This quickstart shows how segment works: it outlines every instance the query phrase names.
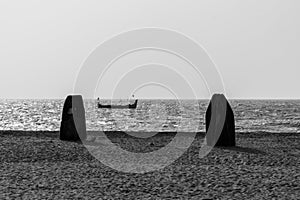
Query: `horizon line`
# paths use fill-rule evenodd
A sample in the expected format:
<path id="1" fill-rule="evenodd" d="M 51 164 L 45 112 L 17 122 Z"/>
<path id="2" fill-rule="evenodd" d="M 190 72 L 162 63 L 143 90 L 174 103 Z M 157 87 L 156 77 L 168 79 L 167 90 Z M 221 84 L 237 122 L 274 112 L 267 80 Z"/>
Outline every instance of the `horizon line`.
<path id="1" fill-rule="evenodd" d="M 212 98 L 196 98 L 198 99 L 192 98 L 178 98 L 180 99 L 172 98 L 145 98 L 141 97 L 143 98 L 112 98 L 114 99 L 108 98 L 100 98 L 100 100 L 132 100 L 136 99 L 145 100 L 209 100 Z M 300 98 L 229 98 L 225 97 L 229 100 L 300 100 Z M 66 99 L 67 96 L 63 98 L 1 98 L 0 96 L 0 100 L 62 100 Z M 97 100 L 97 98 L 88 98 L 85 100 Z"/>

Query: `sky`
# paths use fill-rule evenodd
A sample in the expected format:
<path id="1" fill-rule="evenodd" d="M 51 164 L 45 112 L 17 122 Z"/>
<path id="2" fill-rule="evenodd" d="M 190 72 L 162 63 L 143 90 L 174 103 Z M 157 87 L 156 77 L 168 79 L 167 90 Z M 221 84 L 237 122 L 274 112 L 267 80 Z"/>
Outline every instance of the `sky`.
<path id="1" fill-rule="evenodd" d="M 159 0 L 143 1 L 137 0 L 111 1 L 61 1 L 57 0 L 47 1 L 0 1 L 0 98 L 4 99 L 27 98 L 63 98 L 74 92 L 74 86 L 78 74 L 83 64 L 95 48 L 108 39 L 123 32 L 146 27 L 155 27 L 176 31 L 191 38 L 203 47 L 218 69 L 223 81 L 227 97 L 233 99 L 300 99 L 300 86 L 300 1 L 296 0 L 188 0 L 179 0 L 165 1 Z M 176 81 L 174 92 L 160 84 L 137 85 L 135 95 L 140 98 L 170 98 L 177 97 L 176 91 L 186 91 L 180 81 Z M 160 63 L 168 56 L 163 53 L 145 51 L 143 54 L 129 55 L 133 67 L 143 59 L 147 60 L 155 56 L 161 58 Z M 210 94 L 205 86 L 204 81 L 200 76 L 198 89 L 204 98 L 209 98 Z M 114 66 L 115 71 L 109 72 L 103 80 L 117 80 L 116 75 L 121 66 L 121 61 Z M 104 83 L 105 89 L 99 91 L 100 86 L 96 85 L 95 96 L 106 97 L 110 84 Z M 167 68 L 152 65 L 153 70 L 163 71 Z M 179 98 L 192 98 L 185 92 L 179 94 Z M 127 95 L 120 92 L 114 98 L 122 98 Z M 183 70 L 179 74 L 174 72 L 170 77 L 179 77 Z M 176 58 L 172 58 L 169 67 L 176 62 Z M 145 70 L 151 78 L 156 74 Z M 133 73 L 130 78 L 135 78 Z M 196 80 L 191 77 L 193 83 Z"/>

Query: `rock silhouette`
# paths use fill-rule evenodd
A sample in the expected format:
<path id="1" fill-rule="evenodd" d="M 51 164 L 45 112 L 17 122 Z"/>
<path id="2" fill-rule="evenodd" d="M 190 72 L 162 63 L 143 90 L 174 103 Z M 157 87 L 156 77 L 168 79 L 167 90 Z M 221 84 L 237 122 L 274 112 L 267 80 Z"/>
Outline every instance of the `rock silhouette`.
<path id="1" fill-rule="evenodd" d="M 60 129 L 60 138 L 61 140 L 74 141 L 86 140 L 86 128 L 85 117 L 85 113 L 82 96 L 80 95 L 68 95 L 65 101 L 62 114 L 62 119 Z"/>
<path id="2" fill-rule="evenodd" d="M 206 137 L 207 145 L 212 146 L 234 146 L 236 145 L 235 136 L 235 127 L 234 114 L 232 109 L 229 103 L 223 94 L 214 94 L 209 104 L 208 109 L 207 108 L 205 119 L 206 117 Z"/>

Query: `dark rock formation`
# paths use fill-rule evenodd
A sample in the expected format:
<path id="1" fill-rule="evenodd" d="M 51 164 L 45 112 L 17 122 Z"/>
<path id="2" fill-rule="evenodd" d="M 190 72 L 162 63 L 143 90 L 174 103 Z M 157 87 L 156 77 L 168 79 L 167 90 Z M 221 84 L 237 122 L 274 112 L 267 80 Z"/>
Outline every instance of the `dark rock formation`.
<path id="1" fill-rule="evenodd" d="M 235 127 L 234 114 L 232 109 L 229 103 L 223 94 L 214 94 L 209 104 L 208 108 L 206 112 L 206 137 L 207 145 L 212 146 L 234 146 L 236 145 L 235 138 Z"/>
<path id="2" fill-rule="evenodd" d="M 60 129 L 60 138 L 61 140 L 74 141 L 82 141 L 86 140 L 86 130 L 85 113 L 83 101 L 82 96 L 78 95 L 70 95 L 65 99 L 62 115 L 62 119 Z"/>

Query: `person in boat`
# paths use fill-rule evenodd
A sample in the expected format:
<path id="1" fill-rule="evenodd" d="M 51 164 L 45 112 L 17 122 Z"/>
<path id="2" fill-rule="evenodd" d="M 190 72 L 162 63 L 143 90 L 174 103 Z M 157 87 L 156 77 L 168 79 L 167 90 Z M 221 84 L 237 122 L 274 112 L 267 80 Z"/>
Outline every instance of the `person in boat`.
<path id="1" fill-rule="evenodd" d="M 102 105 L 100 104 L 100 100 L 101 99 L 97 98 L 97 107 L 100 108 L 136 108 L 137 106 L 137 104 L 138 100 L 136 99 L 133 104 L 125 105 Z M 134 97 L 134 95 L 131 96 Z"/>

